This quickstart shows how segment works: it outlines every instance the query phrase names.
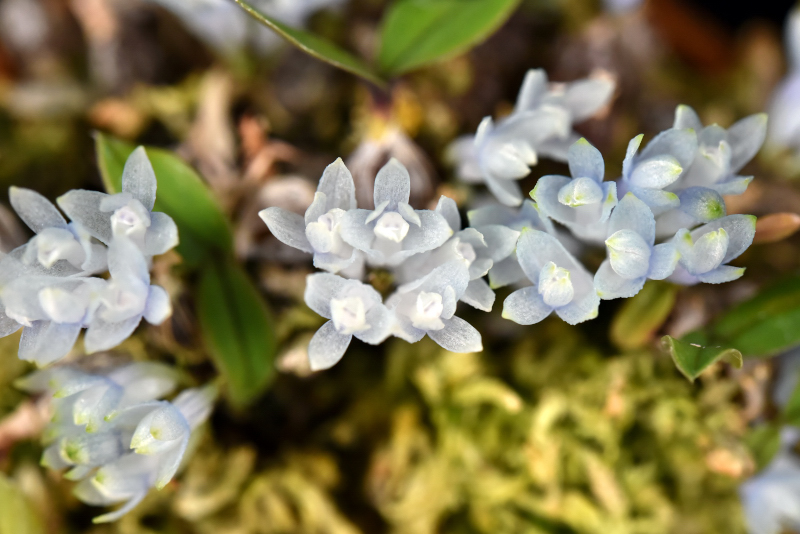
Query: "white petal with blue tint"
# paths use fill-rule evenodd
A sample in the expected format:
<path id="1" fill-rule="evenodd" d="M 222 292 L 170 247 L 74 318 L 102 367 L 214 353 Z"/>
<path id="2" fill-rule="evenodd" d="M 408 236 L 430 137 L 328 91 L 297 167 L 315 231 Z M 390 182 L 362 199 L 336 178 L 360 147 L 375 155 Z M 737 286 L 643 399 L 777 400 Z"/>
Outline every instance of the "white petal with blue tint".
<path id="1" fill-rule="evenodd" d="M 617 274 L 626 279 L 633 279 L 645 276 L 649 270 L 651 251 L 651 247 L 636 231 L 624 229 L 613 233 L 605 242 L 610 263 Z"/>
<path id="2" fill-rule="evenodd" d="M 504 302 L 502 317 L 508 319 L 522 325 L 529 325 L 538 323 L 548 316 L 553 311 L 553 307 L 546 304 L 535 287 L 528 287 L 518 290 L 510 294 Z"/>
<path id="3" fill-rule="evenodd" d="M 336 364 L 342 358 L 352 339 L 352 335 L 342 334 L 337 331 L 333 321 L 328 321 L 316 332 L 312 338 L 308 349 L 309 359 L 309 363 L 312 370 L 317 371 L 327 369 Z"/>
<path id="4" fill-rule="evenodd" d="M 582 137 L 581 139 L 570 147 L 568 155 L 568 162 L 571 174 L 573 178 L 580 178 L 585 177 L 590 178 L 598 183 L 603 181 L 604 173 L 604 163 L 603 158 L 599 151 Z"/>
<path id="5" fill-rule="evenodd" d="M 260 211 L 259 215 L 267 225 L 274 236 L 283 243 L 298 249 L 304 252 L 313 253 L 313 249 L 308 241 L 306 234 L 306 226 L 303 217 L 297 214 L 275 207 L 271 207 Z"/>

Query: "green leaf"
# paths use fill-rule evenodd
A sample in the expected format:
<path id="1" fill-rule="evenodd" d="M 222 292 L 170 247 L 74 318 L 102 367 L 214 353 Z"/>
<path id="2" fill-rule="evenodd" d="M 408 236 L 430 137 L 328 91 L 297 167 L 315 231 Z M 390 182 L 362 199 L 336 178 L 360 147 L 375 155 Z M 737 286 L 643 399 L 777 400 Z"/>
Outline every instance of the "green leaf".
<path id="1" fill-rule="evenodd" d="M 44 534 L 45 530 L 40 516 L 34 509 L 13 481 L 0 473 L 0 534 Z"/>
<path id="2" fill-rule="evenodd" d="M 381 44 L 378 59 L 381 71 L 388 75 L 397 75 L 428 64 L 458 55 L 484 40 L 498 29 L 514 11 L 521 0 L 396 0 L 385 15 L 381 35 Z"/>
<path id="3" fill-rule="evenodd" d="M 744 437 L 744 441 L 751 453 L 756 464 L 758 470 L 762 469 L 767 466 L 780 449 L 781 444 L 780 435 L 780 425 L 769 423 L 760 425 L 750 430 Z"/>
<path id="4" fill-rule="evenodd" d="M 742 355 L 738 350 L 729 348 L 703 346 L 708 342 L 706 336 L 701 332 L 692 332 L 679 340 L 667 335 L 661 338 L 664 347 L 670 354 L 679 370 L 692 382 L 706 369 L 714 363 L 723 359 L 737 367 L 742 367 Z"/>
<path id="5" fill-rule="evenodd" d="M 203 338 L 220 373 L 226 381 L 228 396 L 234 406 L 243 408 L 265 390 L 273 377 L 276 346 L 273 321 L 258 289 L 243 270 L 232 261 L 215 262 L 211 261 L 203 267 L 197 294 L 197 313 Z"/>
<path id="6" fill-rule="evenodd" d="M 154 210 L 164 212 L 172 217 L 178 227 L 180 242 L 177 249 L 189 265 L 198 265 L 203 261 L 220 253 L 231 254 L 233 247 L 231 229 L 225 216 L 208 187 L 191 167 L 171 152 L 155 148 L 147 148 L 147 154 L 153 166 L 158 182 L 157 197 Z M 96 146 L 99 170 L 106 189 L 110 194 L 120 192 L 122 173 L 125 162 L 136 146 L 101 133 L 96 133 Z"/>
<path id="7" fill-rule="evenodd" d="M 610 337 L 613 343 L 622 350 L 630 350 L 643 347 L 651 340 L 654 334 L 667 318 L 673 309 L 678 288 L 674 284 L 658 281 L 648 281 L 640 292 L 631 299 L 627 299 L 615 316 L 611 324 Z"/>
<path id="8" fill-rule="evenodd" d="M 249 14 L 259 22 L 271 29 L 291 44 L 312 56 L 336 67 L 356 75 L 380 87 L 386 87 L 386 82 L 371 69 L 366 63 L 327 40 L 308 32 L 291 27 L 263 13 L 244 0 L 233 0 L 238 4 Z"/>
<path id="9" fill-rule="evenodd" d="M 782 280 L 762 291 L 755 297 L 740 304 L 720 318 L 713 326 L 710 333 L 713 338 L 724 340 L 726 344 L 735 346 L 747 357 L 760 357 L 773 355 L 800 343 L 800 276 L 796 275 L 790 278 Z"/>

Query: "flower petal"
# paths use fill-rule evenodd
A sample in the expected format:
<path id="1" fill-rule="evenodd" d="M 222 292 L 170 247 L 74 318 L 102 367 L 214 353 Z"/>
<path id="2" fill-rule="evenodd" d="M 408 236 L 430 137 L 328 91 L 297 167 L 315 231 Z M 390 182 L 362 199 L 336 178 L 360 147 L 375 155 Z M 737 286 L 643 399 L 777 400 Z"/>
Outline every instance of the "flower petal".
<path id="1" fill-rule="evenodd" d="M 108 266 L 109 272 L 112 278 L 121 278 L 132 277 L 149 285 L 150 281 L 150 276 L 147 262 L 143 254 L 135 244 L 130 239 L 123 237 L 117 237 L 112 240 L 108 247 Z"/>
<path id="2" fill-rule="evenodd" d="M 726 216 L 726 208 L 724 200 L 720 194 L 716 191 L 705 187 L 690 187 L 679 192 L 680 206 L 680 210 L 692 217 L 695 221 L 708 222 Z"/>
<path id="3" fill-rule="evenodd" d="M 608 260 L 604 260 L 594 277 L 594 284 L 598 297 L 604 300 L 609 300 L 619 298 L 627 298 L 632 297 L 638 293 L 642 288 L 646 280 L 645 277 L 630 280 L 623 278 L 616 273 Z"/>
<path id="4" fill-rule="evenodd" d="M 656 156 L 670 155 L 674 158 L 679 166 L 685 169 L 689 167 L 695 157 L 698 147 L 697 132 L 689 129 L 681 129 L 671 128 L 660 133 L 643 149 L 640 155 L 640 161 L 646 160 Z"/>
<path id="5" fill-rule="evenodd" d="M 768 116 L 764 113 L 758 113 L 740 120 L 731 126 L 728 130 L 728 140 L 731 146 L 732 154 L 730 164 L 731 172 L 736 173 L 757 154 L 764 142 L 767 130 Z"/>
<path id="6" fill-rule="evenodd" d="M 568 159 L 571 176 L 574 178 L 590 178 L 598 183 L 603 181 L 604 173 L 604 163 L 603 158 L 599 150 L 590 144 L 585 138 L 582 138 L 570 147 L 568 155 Z"/>
<path id="7" fill-rule="evenodd" d="M 375 304 L 366 312 L 366 322 L 370 325 L 370 329 L 355 334 L 355 337 L 366 343 L 374 345 L 379 345 L 390 336 L 394 328 L 395 317 L 395 313 L 382 304 Z"/>
<path id="8" fill-rule="evenodd" d="M 442 195 L 439 200 L 435 209 L 435 212 L 442 215 L 454 233 L 461 230 L 461 219 L 456 202 L 452 198 Z"/>
<path id="9" fill-rule="evenodd" d="M 674 243 L 670 242 L 666 242 L 653 247 L 650 259 L 650 266 L 647 274 L 647 278 L 655 280 L 662 280 L 670 276 L 674 271 L 680 258 L 680 254 Z"/>
<path id="10" fill-rule="evenodd" d="M 698 132 L 702 130 L 703 126 L 698 116 L 692 107 L 682 104 L 677 106 L 674 121 L 673 128 L 681 130 L 682 129 L 692 129 Z"/>
<path id="11" fill-rule="evenodd" d="M 515 256 L 509 256 L 508 258 L 494 263 L 488 274 L 490 287 L 494 289 L 517 283 L 527 278 Z"/>
<path id="12" fill-rule="evenodd" d="M 62 358 L 68 354 L 76 342 L 81 329 L 81 324 L 60 324 L 49 321 L 34 321 L 31 327 L 23 328 L 19 349 L 19 358 L 26 361 L 33 361 L 40 367 L 50 364 Z"/>
<path id="13" fill-rule="evenodd" d="M 86 352 L 90 354 L 96 352 L 110 349 L 120 344 L 134 332 L 141 321 L 142 317 L 138 315 L 119 322 L 109 323 L 97 318 L 90 324 L 84 337 L 84 344 Z"/>
<path id="14" fill-rule="evenodd" d="M 591 291 L 580 298 L 575 298 L 568 304 L 555 309 L 556 314 L 563 320 L 571 325 L 575 325 L 597 317 L 599 310 L 600 299 L 595 291 Z"/>
<path id="15" fill-rule="evenodd" d="M 547 317 L 554 309 L 545 303 L 535 287 L 529 286 L 518 290 L 512 293 L 505 299 L 503 307 L 502 317 L 522 325 L 530 325 L 538 323 Z"/>
<path id="16" fill-rule="evenodd" d="M 756 216 L 748 215 L 735 214 L 720 218 L 692 231 L 691 236 L 695 239 L 706 232 L 724 228 L 727 233 L 729 241 L 727 250 L 722 261 L 723 264 L 727 263 L 741 255 L 752 243 L 755 233 Z"/>
<path id="17" fill-rule="evenodd" d="M 736 267 L 727 265 L 722 265 L 711 271 L 702 274 L 698 274 L 697 277 L 701 282 L 713 284 L 718 284 L 736 280 L 744 274 L 745 268 Z"/>
<path id="18" fill-rule="evenodd" d="M 313 253 L 313 249 L 310 244 L 305 234 L 305 222 L 303 217 L 298 214 L 281 209 L 277 207 L 270 207 L 259 212 L 259 216 L 265 222 L 272 233 L 277 239 L 283 243 L 292 247 L 308 253 Z"/>
<path id="19" fill-rule="evenodd" d="M 18 331 L 23 326 L 18 323 L 7 316 L 4 311 L 0 311 L 0 338 L 2 338 L 12 334 Z"/>
<path id="20" fill-rule="evenodd" d="M 535 109 L 547 91 L 548 78 L 544 69 L 529 69 L 526 74 L 517 97 L 516 105 L 514 111 L 516 113 L 525 111 Z"/>
<path id="21" fill-rule="evenodd" d="M 395 158 L 391 158 L 390 161 L 379 170 L 376 176 L 374 186 L 374 205 L 377 206 L 384 202 L 388 201 L 387 210 L 393 211 L 397 211 L 397 204 L 401 202 L 408 203 L 410 196 L 410 177 L 407 168 Z"/>
<path id="22" fill-rule="evenodd" d="M 460 300 L 473 307 L 481 311 L 490 312 L 493 306 L 496 296 L 494 292 L 483 278 L 479 278 L 470 281 L 465 291 Z"/>
<path id="23" fill-rule="evenodd" d="M 15 211 L 27 226 L 36 233 L 40 233 L 43 229 L 52 227 L 61 228 L 66 227 L 67 222 L 55 206 L 46 198 L 40 194 L 32 190 L 13 186 L 9 188 L 9 199 L 11 204 Z"/>
<path id="24" fill-rule="evenodd" d="M 308 349 L 309 360 L 310 366 L 313 371 L 318 371 L 330 368 L 341 360 L 349 345 L 353 336 L 340 334 L 336 329 L 332 321 L 328 321 L 315 333 L 310 342 Z"/>
<path id="25" fill-rule="evenodd" d="M 331 319 L 330 301 L 338 296 L 343 289 L 347 286 L 348 280 L 336 275 L 328 273 L 316 273 L 307 276 L 304 297 L 306 303 L 313 311 L 326 318 Z"/>
<path id="26" fill-rule="evenodd" d="M 57 199 L 58 204 L 71 220 L 79 223 L 91 235 L 105 244 L 111 243 L 112 233 L 110 214 L 100 211 L 100 203 L 110 196 L 100 192 L 81 190 L 72 190 Z"/>
<path id="27" fill-rule="evenodd" d="M 150 285 L 149 292 L 143 317 L 151 324 L 155 325 L 159 325 L 172 315 L 172 306 L 170 298 L 167 292 L 161 287 L 157 285 Z"/>
<path id="28" fill-rule="evenodd" d="M 573 123 L 579 123 L 590 118 L 609 102 L 615 91 L 616 84 L 611 76 L 605 75 L 579 80 L 568 84 L 564 96 L 567 107 L 571 114 Z"/>
<path id="29" fill-rule="evenodd" d="M 630 188 L 633 194 L 650 208 L 654 215 L 658 215 L 670 209 L 678 208 L 680 204 L 679 196 L 674 193 L 667 191 L 652 189 L 634 187 Z"/>
<path id="30" fill-rule="evenodd" d="M 151 223 L 145 235 L 144 254 L 150 256 L 163 254 L 178 245 L 179 241 L 178 230 L 174 221 L 169 215 L 159 212 L 153 212 L 151 215 Z"/>
<path id="31" fill-rule="evenodd" d="M 675 157 L 667 154 L 656 156 L 642 160 L 636 164 L 629 179 L 632 185 L 641 188 L 658 189 L 662 189 L 668 186 L 677 180 L 684 169 Z"/>
<path id="32" fill-rule="evenodd" d="M 514 252 L 520 234 L 521 233 L 506 226 L 492 224 L 475 228 L 484 236 L 488 249 L 489 258 L 494 262 L 500 261 L 508 257 Z"/>
<path id="33" fill-rule="evenodd" d="M 139 200 L 148 211 L 152 211 L 156 198 L 157 182 L 155 172 L 143 146 L 138 146 L 131 154 L 128 158 L 123 169 L 122 180 L 122 192 L 131 194 L 135 199 Z"/>
<path id="34" fill-rule="evenodd" d="M 459 353 L 470 353 L 479 352 L 483 350 L 481 335 L 475 328 L 466 321 L 458 317 L 454 316 L 450 318 L 443 320 L 444 328 L 437 330 L 432 330 L 427 332 L 429 337 L 443 348 L 452 352 Z"/>
<path id="35" fill-rule="evenodd" d="M 520 187 L 516 181 L 507 179 L 501 179 L 489 174 L 485 176 L 486 185 L 490 191 L 497 199 L 501 203 L 508 206 L 519 206 L 523 199 Z"/>
<path id="36" fill-rule="evenodd" d="M 345 211 L 356 208 L 356 202 L 354 181 L 352 175 L 340 157 L 338 159 L 326 167 L 320 180 L 317 188 L 317 192 L 326 194 L 326 204 L 324 212 L 337 208 Z"/>
<path id="37" fill-rule="evenodd" d="M 419 217 L 421 224 L 418 226 L 410 226 L 408 233 L 403 240 L 403 250 L 412 253 L 418 253 L 434 249 L 440 246 L 453 235 L 453 231 L 443 216 L 432 211 L 426 210 L 415 210 L 416 215 Z"/>
<path id="38" fill-rule="evenodd" d="M 645 276 L 649 270 L 651 252 L 651 248 L 637 232 L 627 229 L 623 229 L 612 234 L 605 242 L 607 248 L 609 261 L 614 271 L 622 277 L 628 279 L 635 279 Z"/>

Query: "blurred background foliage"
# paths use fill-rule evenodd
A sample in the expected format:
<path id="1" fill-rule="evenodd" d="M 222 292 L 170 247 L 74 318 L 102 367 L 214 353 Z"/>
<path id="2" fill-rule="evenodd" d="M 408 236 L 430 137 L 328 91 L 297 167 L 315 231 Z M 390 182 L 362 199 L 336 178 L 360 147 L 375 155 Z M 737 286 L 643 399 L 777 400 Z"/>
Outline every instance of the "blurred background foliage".
<path id="1" fill-rule="evenodd" d="M 400 67 L 385 91 L 289 46 L 219 53 L 188 31 L 182 21 L 167 10 L 146 2 L 116 0 L 0 0 L 0 246 L 5 252 L 26 239 L 26 232 L 6 207 L 8 185 L 25 185 L 53 198 L 72 188 L 111 189 L 123 154 L 138 143 L 165 149 L 156 164 L 160 194 L 168 189 L 210 199 L 208 216 L 225 228 L 219 241 L 192 240 L 190 214 L 181 229 L 182 244 L 198 246 L 198 254 L 184 250 L 155 259 L 154 280 L 168 290 L 175 303 L 175 315 L 164 326 L 145 329 L 112 353 L 92 360 L 75 353 L 69 359 L 84 365 L 158 358 L 186 370 L 187 381 L 206 381 L 220 373 L 229 386 L 181 476 L 114 525 L 91 526 L 96 511 L 81 504 L 70 493 L 71 483 L 38 466 L 38 440 L 48 415 L 39 399 L 25 398 L 12 382 L 30 369 L 15 357 L 16 337 L 0 340 L 0 533 L 736 533 L 745 531 L 736 487 L 763 466 L 775 449 L 779 426 L 797 418 L 795 404 L 781 410 L 771 392 L 784 381 L 792 381 L 781 359 L 770 358 L 798 342 L 798 155 L 768 146 L 746 170 L 757 177 L 744 196 L 728 200 L 729 211 L 760 216 L 757 243 L 738 262 L 749 269 L 740 281 L 722 286 L 682 288 L 655 282 L 628 303 L 604 302 L 599 320 L 571 328 L 556 320 L 525 328 L 500 320 L 499 312 L 474 317 L 487 349 L 482 354 L 453 355 L 428 342 L 413 347 L 398 340 L 379 349 L 356 344 L 334 370 L 311 375 L 304 350 L 310 336 L 322 321 L 302 304 L 308 262 L 271 237 L 256 214 L 271 204 L 302 212 L 311 200 L 321 170 L 338 156 L 345 156 L 361 191 L 370 191 L 375 170 L 391 155 L 412 170 L 412 204 L 426 207 L 444 191 L 463 206 L 481 199 L 452 179 L 443 151 L 456 135 L 473 131 L 484 115 L 503 115 L 511 110 L 518 86 L 529 67 L 546 67 L 552 79 L 567 81 L 604 68 L 620 86 L 613 107 L 578 128 L 606 155 L 609 176 L 618 175 L 627 140 L 643 131 L 647 136 L 672 125 L 673 111 L 679 102 L 694 106 L 705 121 L 724 125 L 764 109 L 785 68 L 780 25 L 792 2 L 718 3 L 656 0 L 623 14 L 605 12 L 602 3 L 588 0 L 523 0 L 506 21 L 433 64 Z M 316 12 L 307 29 L 366 63 L 382 65 L 381 76 L 392 71 L 392 61 L 378 54 L 381 20 L 387 3 L 381 0 L 350 0 L 336 10 Z M 742 369 L 716 362 L 722 353 L 689 356 L 680 372 L 660 342 L 665 334 L 677 339 L 694 332 L 718 348 L 737 348 L 745 358 Z M 226 305 L 255 317 L 245 330 L 219 334 Z M 542 161 L 522 183 L 530 190 L 538 176 L 565 172 L 566 165 Z M 371 282 L 379 289 L 389 283 L 378 275 Z"/>

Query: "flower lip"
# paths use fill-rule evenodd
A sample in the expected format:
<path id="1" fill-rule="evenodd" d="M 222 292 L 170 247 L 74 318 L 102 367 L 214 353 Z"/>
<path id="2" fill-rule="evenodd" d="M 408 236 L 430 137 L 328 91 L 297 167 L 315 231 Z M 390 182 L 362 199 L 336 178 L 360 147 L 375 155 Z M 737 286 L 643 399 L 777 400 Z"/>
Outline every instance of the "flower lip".
<path id="1" fill-rule="evenodd" d="M 459 241 L 455 248 L 456 252 L 460 258 L 465 264 L 468 268 L 477 258 L 477 254 L 474 248 L 469 242 Z"/>
<path id="2" fill-rule="evenodd" d="M 401 243 L 408 233 L 410 228 L 409 222 L 408 224 L 398 212 L 389 212 L 381 215 L 374 228 L 375 235 L 397 243 Z"/>
<path id="3" fill-rule="evenodd" d="M 371 328 L 366 319 L 366 307 L 362 298 L 354 296 L 337 299 L 332 299 L 330 303 L 331 311 L 331 318 L 337 331 L 341 334 L 350 335 L 365 331 Z"/>
<path id="4" fill-rule="evenodd" d="M 417 296 L 414 309 L 410 318 L 414 327 L 424 330 L 438 330 L 444 327 L 444 323 L 441 320 L 441 316 L 444 310 L 443 299 L 442 295 L 438 293 L 421 291 Z"/>
<path id="5" fill-rule="evenodd" d="M 558 266 L 550 260 L 542 269 L 539 276 L 538 291 L 545 303 L 550 306 L 555 307 L 565 306 L 571 302 L 574 296 L 574 289 L 569 270 Z"/>

